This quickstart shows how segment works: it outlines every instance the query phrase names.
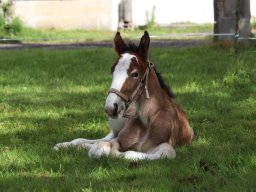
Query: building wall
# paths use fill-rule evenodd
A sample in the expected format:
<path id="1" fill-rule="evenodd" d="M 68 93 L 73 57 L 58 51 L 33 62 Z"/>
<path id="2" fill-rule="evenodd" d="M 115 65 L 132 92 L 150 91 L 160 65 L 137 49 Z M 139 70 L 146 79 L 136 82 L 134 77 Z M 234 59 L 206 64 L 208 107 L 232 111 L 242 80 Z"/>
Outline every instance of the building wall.
<path id="1" fill-rule="evenodd" d="M 136 25 L 144 25 L 146 22 L 146 12 L 151 13 L 154 6 L 156 7 L 155 12 L 156 22 L 161 25 L 167 25 L 173 23 L 187 22 L 198 23 L 214 23 L 214 13 L 213 4 L 214 0 L 133 0 L 133 20 Z M 256 0 L 250 0 L 252 18 L 256 18 Z"/>
<path id="2" fill-rule="evenodd" d="M 14 9 L 13 10 L 15 16 L 20 16 L 23 21 L 29 26 L 39 28 L 77 29 L 102 29 L 115 31 L 118 27 L 118 6 L 121 0 L 28 0 L 13 0 Z M 132 0 L 132 19 L 135 26 L 146 24 L 146 14 L 150 14 L 155 5 L 155 15 L 157 24 L 164 25 L 168 25 L 172 23 L 186 22 L 201 23 L 214 23 L 213 0 Z M 256 0 L 251 0 L 251 14 L 256 19 Z"/>
<path id="3" fill-rule="evenodd" d="M 200 23 L 214 23 L 213 0 L 145 0 L 133 0 L 133 20 L 136 25 L 144 25 L 146 22 L 146 12 L 151 13 L 153 8 L 155 5 L 155 10 L 156 22 L 161 25 L 167 25 L 173 23 L 187 22 Z"/>
<path id="4" fill-rule="evenodd" d="M 250 0 L 250 1 L 251 15 L 253 20 L 256 21 L 256 0 Z"/>
<path id="5" fill-rule="evenodd" d="M 119 0 L 45 0 L 41 1 L 37 0 L 13 0 L 13 11 L 15 16 L 18 16 L 29 26 L 37 28 L 47 28 L 70 29 L 97 29 L 116 30 L 118 23 L 118 6 Z"/>

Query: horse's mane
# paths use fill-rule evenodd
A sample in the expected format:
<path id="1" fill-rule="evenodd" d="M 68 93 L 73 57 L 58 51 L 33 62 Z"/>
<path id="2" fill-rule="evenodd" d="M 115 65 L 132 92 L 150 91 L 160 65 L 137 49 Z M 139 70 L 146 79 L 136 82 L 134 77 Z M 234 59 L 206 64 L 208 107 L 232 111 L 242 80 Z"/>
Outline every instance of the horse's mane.
<path id="1" fill-rule="evenodd" d="M 161 74 L 155 70 L 156 74 L 160 84 L 161 88 L 166 91 L 166 92 L 170 98 L 174 98 L 174 94 L 171 89 L 169 85 L 165 82 Z"/>
<path id="2" fill-rule="evenodd" d="M 137 52 L 139 48 L 139 47 L 134 44 L 135 43 L 129 42 L 128 45 L 127 44 L 124 48 L 123 46 L 122 52 Z"/>
<path id="3" fill-rule="evenodd" d="M 155 69 L 156 74 L 160 84 L 161 88 L 165 91 L 166 91 L 166 92 L 170 98 L 174 98 L 174 96 L 173 92 L 172 92 L 170 87 L 164 80 L 161 74 Z M 137 52 L 138 50 L 138 46 L 137 46 L 133 43 L 130 42 L 124 49 L 123 51 L 126 52 Z"/>

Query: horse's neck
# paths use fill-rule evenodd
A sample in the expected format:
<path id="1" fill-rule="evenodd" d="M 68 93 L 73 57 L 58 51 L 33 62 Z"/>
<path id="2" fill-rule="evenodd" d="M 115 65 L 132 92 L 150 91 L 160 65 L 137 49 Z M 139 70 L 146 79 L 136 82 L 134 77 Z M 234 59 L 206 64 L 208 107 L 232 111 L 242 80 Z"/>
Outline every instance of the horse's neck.
<path id="1" fill-rule="evenodd" d="M 146 98 L 146 96 L 145 89 L 141 97 L 138 101 L 137 106 L 137 108 L 139 116 L 144 124 L 146 124 L 150 123 L 150 118 L 154 116 L 162 107 L 164 103 L 164 98 L 163 91 L 161 87 L 158 79 L 156 74 L 154 70 L 151 70 L 149 74 L 147 86 L 149 95 L 149 98 Z"/>

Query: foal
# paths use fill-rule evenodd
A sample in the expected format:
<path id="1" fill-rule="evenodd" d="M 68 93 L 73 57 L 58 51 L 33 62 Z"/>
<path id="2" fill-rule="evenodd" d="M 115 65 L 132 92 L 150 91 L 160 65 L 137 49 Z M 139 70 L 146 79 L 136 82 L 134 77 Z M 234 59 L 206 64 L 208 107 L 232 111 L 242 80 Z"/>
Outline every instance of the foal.
<path id="1" fill-rule="evenodd" d="M 153 160 L 163 158 L 174 158 L 176 154 L 174 149 L 175 145 L 190 144 L 193 138 L 193 131 L 189 124 L 186 116 L 183 110 L 173 101 L 172 94 L 168 87 L 163 81 L 160 75 L 156 71 L 153 64 L 148 59 L 148 50 L 150 42 L 149 34 L 145 31 L 138 47 L 134 45 L 126 45 L 118 31 L 114 39 L 114 47 L 118 57 L 111 69 L 112 77 L 112 82 L 107 99 L 106 98 L 105 110 L 109 118 L 109 124 L 112 130 L 106 137 L 98 140 L 76 139 L 70 142 L 60 143 L 55 145 L 54 149 L 71 147 L 84 148 L 89 148 L 89 157 L 99 157 L 103 155 L 111 155 L 117 157 L 122 157 L 135 160 L 146 159 Z"/>

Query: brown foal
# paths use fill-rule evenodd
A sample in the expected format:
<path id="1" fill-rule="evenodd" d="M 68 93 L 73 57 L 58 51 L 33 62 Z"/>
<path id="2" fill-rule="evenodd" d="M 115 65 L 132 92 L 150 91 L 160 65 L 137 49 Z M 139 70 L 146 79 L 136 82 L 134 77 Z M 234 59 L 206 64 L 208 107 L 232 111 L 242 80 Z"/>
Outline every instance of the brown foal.
<path id="1" fill-rule="evenodd" d="M 177 145 L 190 144 L 193 138 L 193 130 L 190 126 L 187 118 L 183 110 L 174 102 L 172 94 L 169 88 L 164 82 L 162 78 L 153 65 L 148 59 L 148 50 L 150 42 L 149 34 L 145 31 L 138 47 L 132 44 L 128 45 L 124 42 L 119 32 L 117 32 L 114 41 L 114 47 L 118 57 L 111 69 L 112 75 L 112 82 L 107 99 L 106 98 L 105 110 L 109 118 L 109 123 L 112 130 L 106 137 L 98 140 L 77 139 L 72 141 L 58 144 L 53 148 L 57 149 L 72 146 L 89 148 L 89 156 L 94 157 L 98 157 L 104 155 L 111 155 L 117 157 L 122 157 L 135 160 L 146 159 L 152 160 L 162 158 L 174 158 L 176 155 L 174 148 Z"/>

